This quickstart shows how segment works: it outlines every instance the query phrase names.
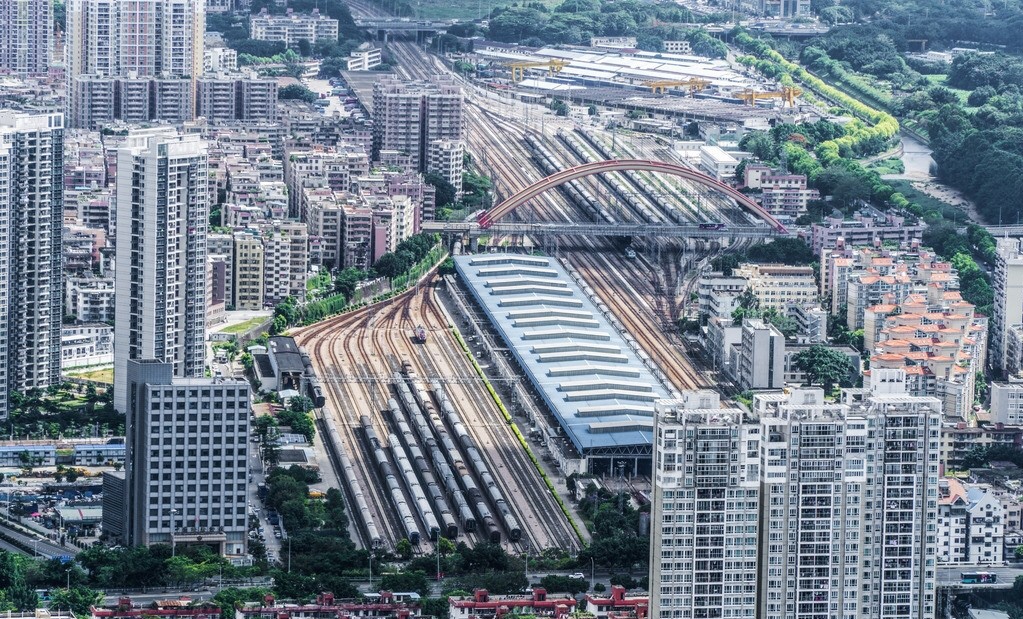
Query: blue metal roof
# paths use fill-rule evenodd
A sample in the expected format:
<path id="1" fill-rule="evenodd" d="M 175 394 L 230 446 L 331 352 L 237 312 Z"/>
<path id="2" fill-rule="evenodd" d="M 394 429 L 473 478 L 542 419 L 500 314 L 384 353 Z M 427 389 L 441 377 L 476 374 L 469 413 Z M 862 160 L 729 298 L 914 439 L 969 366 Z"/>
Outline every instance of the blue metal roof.
<path id="1" fill-rule="evenodd" d="M 577 450 L 584 455 L 598 455 L 626 448 L 650 449 L 654 401 L 666 397 L 662 387 L 638 356 L 557 261 L 543 257 L 508 254 L 482 254 L 454 257 L 456 268 L 490 321 L 495 326 Z"/>

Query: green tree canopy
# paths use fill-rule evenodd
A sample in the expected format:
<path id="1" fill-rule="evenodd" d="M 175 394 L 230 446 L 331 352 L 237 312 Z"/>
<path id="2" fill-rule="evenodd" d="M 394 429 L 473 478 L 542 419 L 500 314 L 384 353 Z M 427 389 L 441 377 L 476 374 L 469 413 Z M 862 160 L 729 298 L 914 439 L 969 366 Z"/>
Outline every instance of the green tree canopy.
<path id="1" fill-rule="evenodd" d="M 832 349 L 822 344 L 816 344 L 794 355 L 794 363 L 806 376 L 808 385 L 820 384 L 828 394 L 834 385 L 845 383 L 855 369 L 851 364 L 848 356 L 840 351 Z"/>

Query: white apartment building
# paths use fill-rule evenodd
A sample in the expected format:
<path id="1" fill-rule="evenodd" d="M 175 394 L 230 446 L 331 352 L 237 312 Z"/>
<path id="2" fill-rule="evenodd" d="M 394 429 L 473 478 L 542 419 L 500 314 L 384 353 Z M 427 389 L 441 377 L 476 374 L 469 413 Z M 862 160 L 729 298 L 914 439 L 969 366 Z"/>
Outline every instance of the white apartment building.
<path id="1" fill-rule="evenodd" d="M 991 423 L 1018 426 L 1023 426 L 1023 379 L 1010 377 L 1009 382 L 994 382 L 990 384 L 991 401 L 990 405 Z"/>
<path id="2" fill-rule="evenodd" d="M 298 49 L 300 41 L 304 40 L 313 45 L 320 41 L 338 42 L 339 24 L 338 20 L 321 15 L 317 9 L 313 10 L 311 14 L 298 14 L 289 9 L 285 15 L 269 15 L 265 8 L 261 13 L 250 17 L 250 37 L 256 40 L 284 42 L 287 47 Z"/>
<path id="3" fill-rule="evenodd" d="M 29 114 L 0 110 L 0 418 L 5 418 L 9 412 L 8 396 L 10 392 L 47 387 L 60 382 L 61 328 L 63 315 L 62 250 L 63 220 L 63 116 L 59 113 Z"/>
<path id="4" fill-rule="evenodd" d="M 776 327 L 758 319 L 744 319 L 742 327 L 742 337 L 738 352 L 738 363 L 733 365 L 736 380 L 743 390 L 758 389 L 779 389 L 785 386 L 785 337 Z"/>
<path id="5" fill-rule="evenodd" d="M 650 559 L 650 616 L 664 619 L 690 617 L 755 617 L 757 598 L 760 491 L 760 427 L 747 421 L 745 412 L 735 408 L 721 409 L 715 392 L 692 392 L 681 400 L 661 400 L 655 404 Z"/>
<path id="6" fill-rule="evenodd" d="M 248 121 L 263 120 L 272 121 L 276 119 L 277 99 L 277 83 L 275 79 L 258 78 L 253 74 L 243 75 L 213 74 L 199 78 L 196 82 L 196 116 L 205 118 L 209 123 L 221 123 L 239 120 Z"/>
<path id="7" fill-rule="evenodd" d="M 115 325 L 115 409 L 125 412 L 127 405 L 126 363 L 130 359 L 157 359 L 172 364 L 174 375 L 180 377 L 203 376 L 205 359 L 206 241 L 210 193 L 206 143 L 197 135 L 179 135 L 175 130 L 164 127 L 131 131 L 117 154 L 117 205 L 116 278 L 117 319 Z"/>
<path id="8" fill-rule="evenodd" d="M 790 305 L 803 305 L 817 303 L 817 286 L 813 268 L 809 267 L 780 265 L 742 264 L 732 274 L 746 279 L 749 287 L 759 300 L 761 309 L 773 309 L 784 314 Z"/>
<path id="9" fill-rule="evenodd" d="M 144 120 L 154 119 L 176 122 L 193 118 L 195 81 L 204 72 L 205 0 L 149 0 L 145 2 L 121 2 L 117 0 L 68 0 L 66 4 L 67 26 L 65 45 L 65 78 L 67 82 L 67 114 L 70 126 L 94 127 L 113 118 L 123 119 L 133 122 L 148 114 Z M 152 93 L 152 99 L 146 106 L 140 107 L 143 87 Z M 119 100 L 114 94 L 115 88 L 125 92 Z"/>
<path id="10" fill-rule="evenodd" d="M 48 0 L 0 0 L 0 24 L 4 24 L 0 31 L 0 69 L 19 74 L 46 74 L 49 68 L 53 43 L 53 21 L 52 2 Z"/>
<path id="11" fill-rule="evenodd" d="M 747 287 L 748 283 L 746 278 L 734 275 L 726 276 L 720 272 L 701 273 L 697 286 L 699 312 L 700 316 L 730 318 L 735 310 L 739 307 L 738 298 Z"/>
<path id="12" fill-rule="evenodd" d="M 809 17 L 812 3 L 808 0 L 746 0 L 744 3 L 755 12 L 760 15 L 767 17 L 789 18 L 800 17 Z"/>
<path id="13" fill-rule="evenodd" d="M 382 64 L 382 59 L 381 50 L 371 44 L 364 43 L 357 49 L 352 51 L 347 62 L 347 67 L 348 71 L 368 71 Z"/>
<path id="14" fill-rule="evenodd" d="M 85 322 L 114 322 L 116 310 L 115 303 L 115 284 L 112 278 L 83 277 L 67 279 L 65 290 L 64 312 L 68 315 L 74 316 L 77 320 Z"/>
<path id="15" fill-rule="evenodd" d="M 666 40 L 663 42 L 664 52 L 687 55 L 693 53 L 689 41 L 683 40 Z"/>
<path id="16" fill-rule="evenodd" d="M 1021 252 L 1020 239 L 1010 238 L 996 239 L 998 256 L 992 281 L 994 295 L 993 314 L 990 321 L 990 337 L 991 347 L 990 361 L 993 368 L 1003 370 L 1008 367 L 1008 332 L 1015 325 L 1023 323 L 1023 252 Z"/>
<path id="17" fill-rule="evenodd" d="M 255 230 L 248 229 L 234 233 L 234 256 L 232 289 L 233 297 L 233 304 L 236 310 L 261 310 L 264 306 L 264 248 L 262 240 Z"/>
<path id="18" fill-rule="evenodd" d="M 937 560 L 938 564 L 1002 565 L 1003 559 L 1006 520 L 1002 503 L 995 494 L 980 486 L 967 486 L 957 478 L 947 477 L 939 479 L 938 522 L 938 553 Z"/>
<path id="19" fill-rule="evenodd" d="M 707 173 L 718 181 L 727 182 L 734 179 L 735 171 L 739 163 L 737 159 L 718 146 L 714 145 L 704 145 L 700 147 L 700 162 L 701 166 Z"/>
<path id="20" fill-rule="evenodd" d="M 308 255 L 309 239 L 306 223 L 276 221 L 259 227 L 264 248 L 264 294 L 263 301 L 265 305 L 274 305 L 283 301 L 289 296 L 294 298 L 300 303 L 305 301 L 307 274 L 310 268 Z"/>
<path id="21" fill-rule="evenodd" d="M 62 327 L 62 369 L 101 365 L 108 365 L 113 363 L 113 327 L 104 323 L 83 323 Z"/>
<path id="22" fill-rule="evenodd" d="M 126 422 L 125 543 L 132 546 L 162 543 L 177 546 L 193 544 L 218 545 L 221 554 L 238 557 L 246 553 L 249 443 L 250 387 L 246 381 L 217 378 L 175 378 L 172 364 L 146 359 L 126 363 Z"/>
<path id="23" fill-rule="evenodd" d="M 463 142 L 451 140 L 434 140 L 428 144 L 425 171 L 438 174 L 455 188 L 456 200 L 462 196 L 462 183 L 463 179 L 465 147 Z"/>
<path id="24" fill-rule="evenodd" d="M 935 616 L 935 571 L 940 401 L 905 395 L 897 372 L 876 391 L 848 390 L 842 404 L 825 404 L 821 389 L 796 389 L 789 393 L 757 394 L 750 414 L 738 409 L 721 409 L 714 392 L 686 392 L 681 400 L 664 400 L 655 404 L 654 468 L 651 519 L 650 617 L 767 617 L 809 619 L 822 616 L 858 619 L 871 617 L 928 619 Z"/>
<path id="25" fill-rule="evenodd" d="M 204 49 L 204 73 L 230 73 L 238 70 L 237 55 L 237 51 L 228 47 L 212 47 Z"/>

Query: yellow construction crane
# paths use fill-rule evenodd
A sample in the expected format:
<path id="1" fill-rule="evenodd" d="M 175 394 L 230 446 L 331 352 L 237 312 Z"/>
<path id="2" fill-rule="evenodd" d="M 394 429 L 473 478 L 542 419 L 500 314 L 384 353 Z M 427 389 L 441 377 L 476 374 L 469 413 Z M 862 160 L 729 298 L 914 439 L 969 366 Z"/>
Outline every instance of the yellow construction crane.
<path id="1" fill-rule="evenodd" d="M 783 87 L 780 91 L 762 92 L 756 92 L 749 90 L 737 94 L 736 97 L 746 102 L 750 105 L 755 105 L 757 100 L 766 99 L 781 99 L 790 106 L 794 106 L 795 99 L 802 94 L 802 90 L 795 87 Z"/>
<path id="2" fill-rule="evenodd" d="M 544 67 L 548 69 L 550 75 L 556 75 L 565 67 L 569 65 L 569 61 L 557 59 L 551 59 L 544 61 L 537 61 L 517 62 L 505 64 L 511 68 L 512 82 L 518 82 L 524 80 L 524 73 L 525 69 Z"/>
<path id="3" fill-rule="evenodd" d="M 651 88 L 653 94 L 665 94 L 669 89 L 677 87 L 689 87 L 691 95 L 705 88 L 710 85 L 709 81 L 697 78 L 682 80 L 661 80 L 644 82 L 644 86 Z"/>

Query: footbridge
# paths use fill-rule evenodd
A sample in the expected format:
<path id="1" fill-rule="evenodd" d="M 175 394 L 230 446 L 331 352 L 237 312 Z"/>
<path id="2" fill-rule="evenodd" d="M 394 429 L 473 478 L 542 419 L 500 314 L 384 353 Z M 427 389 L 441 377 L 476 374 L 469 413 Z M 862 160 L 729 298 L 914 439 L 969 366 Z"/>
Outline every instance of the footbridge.
<path id="1" fill-rule="evenodd" d="M 559 171 L 515 193 L 490 210 L 479 214 L 473 222 L 426 222 L 422 229 L 430 231 L 477 236 L 484 233 L 572 236 L 657 236 L 681 238 L 736 238 L 741 237 L 762 238 L 790 235 L 785 226 L 757 203 L 732 187 L 696 170 L 682 165 L 658 161 L 638 159 L 618 159 L 588 163 Z M 718 192 L 735 201 L 739 206 L 757 217 L 762 222 L 759 226 L 716 222 L 710 223 L 652 224 L 610 223 L 498 223 L 498 221 L 538 196 L 571 181 L 589 176 L 619 171 L 641 171 L 661 173 L 684 179 Z"/>

